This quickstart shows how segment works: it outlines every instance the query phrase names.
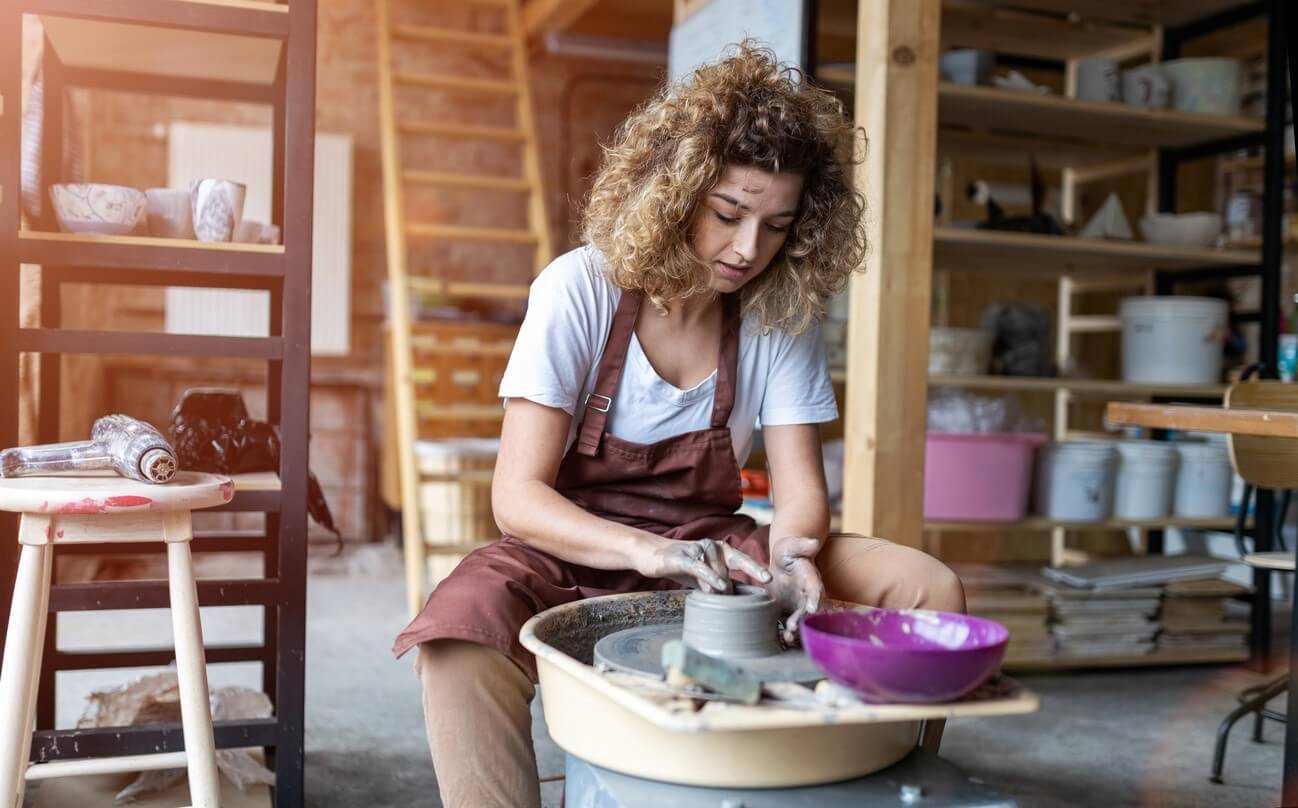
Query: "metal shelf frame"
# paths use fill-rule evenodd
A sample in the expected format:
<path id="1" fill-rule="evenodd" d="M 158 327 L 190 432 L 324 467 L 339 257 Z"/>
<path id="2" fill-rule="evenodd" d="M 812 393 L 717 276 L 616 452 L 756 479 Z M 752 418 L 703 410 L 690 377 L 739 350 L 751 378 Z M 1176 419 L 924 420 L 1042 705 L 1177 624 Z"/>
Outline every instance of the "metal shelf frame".
<path id="1" fill-rule="evenodd" d="M 254 661 L 262 664 L 262 686 L 274 705 L 274 718 L 215 723 L 217 748 L 262 746 L 276 775 L 274 804 L 290 808 L 304 805 L 304 722 L 308 424 L 310 377 L 310 307 L 317 0 L 254 3 L 238 0 L 120 0 L 111 4 L 86 0 L 15 0 L 0 15 L 0 189 L 0 348 L 0 447 L 18 443 L 19 356 L 23 351 L 40 355 L 38 440 L 48 442 L 59 439 L 60 355 L 67 353 L 130 354 L 200 357 L 250 357 L 266 361 L 268 418 L 279 426 L 282 443 L 278 490 L 241 491 L 221 510 L 266 513 L 265 535 L 217 534 L 196 539 L 194 552 L 258 552 L 264 556 L 262 579 L 199 581 L 200 606 L 263 605 L 263 643 L 207 648 L 208 664 Z M 30 232 L 20 232 L 19 156 L 21 135 L 22 18 L 25 14 L 74 18 L 90 24 L 106 23 L 280 41 L 278 67 L 269 84 L 67 66 L 47 37 L 42 57 L 46 94 L 41 173 L 44 185 L 61 179 L 62 101 L 68 88 L 89 88 L 269 105 L 273 111 L 273 163 L 272 220 L 283 228 L 285 247 L 269 248 L 132 238 L 95 238 L 59 234 L 48 203 Z M 74 730 L 54 730 L 55 674 L 62 671 L 166 665 L 173 653 L 167 648 L 67 651 L 56 648 L 58 612 L 168 607 L 165 581 L 117 581 L 56 585 L 52 588 L 32 761 L 183 750 L 180 725 Z M 271 295 L 270 337 L 255 339 L 63 330 L 58 290 L 69 283 L 261 289 Z M 7 623 L 17 556 L 17 518 L 5 513 L 0 519 L 0 623 Z M 40 328 L 19 327 L 21 264 L 41 265 Z M 112 554 L 108 547 L 57 548 L 55 557 L 86 553 Z M 140 544 L 117 549 L 137 553 L 157 552 L 160 548 Z"/>

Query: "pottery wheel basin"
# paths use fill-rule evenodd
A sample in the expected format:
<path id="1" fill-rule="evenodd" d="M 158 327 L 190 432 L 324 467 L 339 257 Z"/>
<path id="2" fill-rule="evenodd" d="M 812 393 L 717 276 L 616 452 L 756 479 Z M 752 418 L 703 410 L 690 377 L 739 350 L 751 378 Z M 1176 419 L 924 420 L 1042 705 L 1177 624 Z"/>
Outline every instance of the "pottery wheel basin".
<path id="1" fill-rule="evenodd" d="M 527 623 L 519 634 L 523 646 L 536 655 L 543 707 L 551 737 L 566 752 L 595 765 L 621 773 L 666 782 L 703 786 L 766 788 L 819 784 L 864 776 L 897 763 L 915 747 L 920 720 L 865 716 L 852 721 L 830 719 L 812 712 L 714 703 L 683 718 L 613 683 L 593 667 L 595 645 L 605 637 L 627 629 L 683 623 L 686 591 L 628 593 L 579 601 L 542 612 Z M 740 727 L 733 719 L 741 715 L 759 718 Z"/>

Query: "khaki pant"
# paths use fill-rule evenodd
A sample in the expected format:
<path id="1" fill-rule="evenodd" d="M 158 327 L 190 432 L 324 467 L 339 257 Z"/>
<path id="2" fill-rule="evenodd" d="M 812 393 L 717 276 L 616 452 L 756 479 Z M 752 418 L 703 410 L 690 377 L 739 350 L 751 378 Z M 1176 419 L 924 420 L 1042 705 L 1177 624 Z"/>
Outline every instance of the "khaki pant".
<path id="1" fill-rule="evenodd" d="M 443 804 L 447 808 L 540 808 L 540 790 L 531 733 L 530 703 L 535 689 L 527 673 L 500 652 L 487 646 L 456 640 L 439 640 L 420 644 L 415 664 L 423 686 L 423 705 L 428 739 Z M 963 613 L 965 606 L 963 589 L 956 575 L 938 560 L 915 549 L 878 539 L 840 534 L 831 536 L 816 559 L 830 598 L 890 608 L 925 608 Z"/>

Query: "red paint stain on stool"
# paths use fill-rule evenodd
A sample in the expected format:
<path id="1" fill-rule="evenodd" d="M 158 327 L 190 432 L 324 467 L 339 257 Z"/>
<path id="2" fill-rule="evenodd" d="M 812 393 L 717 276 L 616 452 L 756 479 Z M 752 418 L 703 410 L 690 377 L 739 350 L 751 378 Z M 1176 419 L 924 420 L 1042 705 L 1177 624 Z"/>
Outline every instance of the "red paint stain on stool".
<path id="1" fill-rule="evenodd" d="M 59 539 L 64 537 L 64 532 L 63 530 L 58 530 L 60 531 L 57 531 L 56 535 Z"/>
<path id="2" fill-rule="evenodd" d="M 219 486 L 219 490 L 225 500 L 228 501 L 232 499 L 234 495 L 234 485 L 233 481 L 225 481 Z"/>
<path id="3" fill-rule="evenodd" d="M 48 501 L 43 501 L 39 507 L 39 511 L 43 513 L 48 511 L 49 505 Z"/>
<path id="4" fill-rule="evenodd" d="M 51 537 L 51 527 L 47 525 L 45 529 L 45 537 L 48 541 Z"/>
<path id="5" fill-rule="evenodd" d="M 98 502 L 92 498 L 85 498 L 77 502 L 70 502 L 65 504 L 59 508 L 58 512 L 68 514 L 92 514 L 101 513 L 106 510 L 106 504 Z"/>
<path id="6" fill-rule="evenodd" d="M 106 507 L 136 507 L 150 505 L 153 501 L 150 497 L 131 495 L 124 495 L 122 496 L 108 497 L 104 503 Z"/>

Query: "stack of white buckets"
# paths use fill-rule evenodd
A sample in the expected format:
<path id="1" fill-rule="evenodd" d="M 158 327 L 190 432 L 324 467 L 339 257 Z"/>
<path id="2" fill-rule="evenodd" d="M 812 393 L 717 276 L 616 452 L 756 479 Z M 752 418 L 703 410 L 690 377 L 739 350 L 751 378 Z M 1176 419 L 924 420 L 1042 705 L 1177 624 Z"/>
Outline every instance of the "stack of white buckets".
<path id="1" fill-rule="evenodd" d="M 1112 517 L 1134 520 L 1153 520 L 1172 515 L 1189 518 L 1215 518 L 1229 515 L 1233 472 L 1224 438 L 1202 442 L 1118 441 L 1066 441 L 1043 446 L 1037 462 L 1036 509 L 1041 515 L 1058 520 L 1097 521 Z M 1135 297 L 1121 302 L 1123 380 L 1134 384 L 1213 385 L 1220 381 L 1222 339 L 1227 325 L 1228 303 L 1219 299 L 1184 297 Z"/>
<path id="2" fill-rule="evenodd" d="M 1111 442 L 1093 441 L 1069 441 L 1051 444 L 1042 449 L 1037 463 L 1036 506 L 1038 513 L 1049 518 L 1070 521 L 1098 521 L 1113 517 L 1130 520 L 1155 520 L 1172 515 L 1189 518 L 1220 518 L 1230 514 L 1230 495 L 1233 472 L 1225 442 L 1169 442 L 1132 440 Z"/>

